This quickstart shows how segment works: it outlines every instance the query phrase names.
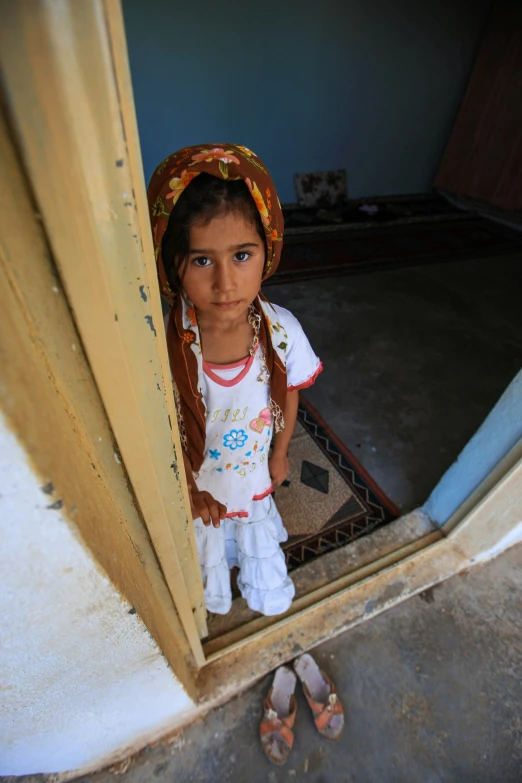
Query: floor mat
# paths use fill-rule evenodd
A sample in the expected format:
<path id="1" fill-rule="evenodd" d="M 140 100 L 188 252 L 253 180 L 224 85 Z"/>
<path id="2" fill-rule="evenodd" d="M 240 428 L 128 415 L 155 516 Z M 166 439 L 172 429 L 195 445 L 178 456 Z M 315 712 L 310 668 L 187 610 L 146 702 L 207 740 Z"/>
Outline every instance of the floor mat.
<path id="1" fill-rule="evenodd" d="M 310 234 L 300 237 L 291 236 L 285 239 L 279 270 L 263 285 L 268 286 L 280 283 L 313 279 L 336 275 L 395 268 L 402 266 L 515 253 L 522 253 L 522 233 L 484 218 L 472 216 L 467 219 L 394 226 L 378 226 L 370 229 Z"/>
<path id="2" fill-rule="evenodd" d="M 466 218 L 469 214 L 451 203 L 446 199 L 436 194 L 412 194 L 396 196 L 382 196 L 369 198 L 351 199 L 342 204 L 334 206 L 325 204 L 312 207 L 295 204 L 282 206 L 285 228 L 285 236 L 340 229 L 349 229 L 357 227 L 373 227 L 377 224 L 396 224 L 418 222 L 428 222 L 452 217 L 457 219 Z"/>
<path id="3" fill-rule="evenodd" d="M 301 395 L 298 412 L 298 422 L 290 446 L 290 473 L 285 485 L 277 488 L 274 497 L 290 539 L 283 545 L 289 571 L 319 556 L 335 549 L 390 522 L 399 515 L 398 510 L 366 472 L 351 453 L 334 434 L 307 400 Z"/>

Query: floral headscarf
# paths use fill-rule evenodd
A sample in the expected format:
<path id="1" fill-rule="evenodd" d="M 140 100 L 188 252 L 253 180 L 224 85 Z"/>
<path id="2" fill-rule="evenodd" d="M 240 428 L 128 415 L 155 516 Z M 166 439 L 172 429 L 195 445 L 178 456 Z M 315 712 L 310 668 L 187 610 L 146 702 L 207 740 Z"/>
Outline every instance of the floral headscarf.
<path id="1" fill-rule="evenodd" d="M 160 289 L 163 296 L 172 307 L 167 328 L 167 343 L 182 440 L 193 470 L 197 472 L 202 465 L 205 443 L 205 405 L 199 388 L 197 359 L 191 347 L 196 338 L 196 331 L 185 327 L 183 317 L 183 302 L 170 287 L 163 263 L 161 243 L 172 210 L 184 190 L 194 178 L 203 172 L 224 180 L 244 179 L 256 204 L 264 228 L 267 252 L 263 274 L 263 281 L 275 272 L 281 256 L 284 222 L 280 203 L 272 180 L 265 166 L 253 152 L 242 146 L 229 144 L 211 145 L 207 144 L 185 148 L 165 159 L 157 168 L 151 178 L 148 189 L 148 198 Z M 269 327 L 261 302 L 261 293 L 253 304 L 258 328 L 258 338 L 270 378 L 270 406 L 274 415 L 275 431 L 284 427 L 282 412 L 285 406 L 287 383 L 285 366 L 273 345 Z"/>

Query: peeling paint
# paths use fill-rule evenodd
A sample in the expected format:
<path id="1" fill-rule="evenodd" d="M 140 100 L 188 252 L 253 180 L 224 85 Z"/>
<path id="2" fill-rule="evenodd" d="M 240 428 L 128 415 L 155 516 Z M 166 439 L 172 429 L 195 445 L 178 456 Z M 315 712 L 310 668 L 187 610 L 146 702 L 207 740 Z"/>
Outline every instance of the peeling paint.
<path id="1" fill-rule="evenodd" d="M 41 491 L 46 494 L 51 495 L 54 491 L 54 486 L 52 482 L 48 482 L 48 483 L 41 487 Z"/>
<path id="2" fill-rule="evenodd" d="M 148 299 L 147 295 L 145 291 L 145 287 L 144 285 L 140 285 L 139 287 L 140 295 L 143 301 L 146 302 Z"/>
<path id="3" fill-rule="evenodd" d="M 117 160 L 116 161 L 116 166 L 119 167 L 123 167 L 124 163 L 124 159 L 119 159 Z"/>
<path id="4" fill-rule="evenodd" d="M 144 317 L 153 332 L 156 337 L 157 335 L 157 333 L 154 325 L 152 316 L 150 315 L 148 315 Z"/>
<path id="5" fill-rule="evenodd" d="M 48 509 L 57 510 L 62 509 L 63 505 L 63 501 L 62 499 L 58 499 L 58 500 L 51 504 L 45 507 Z"/>

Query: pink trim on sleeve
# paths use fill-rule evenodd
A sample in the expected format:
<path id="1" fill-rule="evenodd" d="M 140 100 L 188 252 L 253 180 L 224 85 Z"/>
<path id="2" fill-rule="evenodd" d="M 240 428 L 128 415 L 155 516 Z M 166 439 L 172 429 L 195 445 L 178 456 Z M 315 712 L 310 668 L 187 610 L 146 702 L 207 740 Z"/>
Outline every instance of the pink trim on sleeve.
<path id="1" fill-rule="evenodd" d="M 304 389 L 309 387 L 313 385 L 319 375 L 323 370 L 323 365 L 321 360 L 314 374 L 308 379 L 302 383 L 294 386 L 288 386 L 287 391 L 296 391 Z"/>

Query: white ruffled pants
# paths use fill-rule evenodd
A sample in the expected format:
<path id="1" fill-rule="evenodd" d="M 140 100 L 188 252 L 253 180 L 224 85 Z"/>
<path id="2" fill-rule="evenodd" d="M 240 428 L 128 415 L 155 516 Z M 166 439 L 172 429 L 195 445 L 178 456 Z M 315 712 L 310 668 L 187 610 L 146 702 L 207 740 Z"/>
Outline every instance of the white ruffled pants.
<path id="1" fill-rule="evenodd" d="M 229 612 L 232 602 L 230 570 L 233 566 L 239 566 L 238 587 L 249 608 L 265 615 L 277 615 L 286 612 L 290 606 L 295 593 L 293 582 L 288 576 L 284 554 L 280 546 L 288 537 L 273 498 L 269 496 L 259 501 L 252 501 L 247 518 L 234 517 L 224 520 L 219 528 L 205 527 L 200 518 L 194 520 L 195 532 L 207 611 L 225 615 Z"/>

